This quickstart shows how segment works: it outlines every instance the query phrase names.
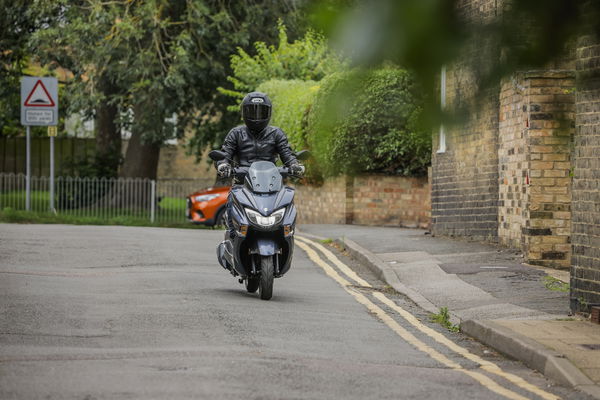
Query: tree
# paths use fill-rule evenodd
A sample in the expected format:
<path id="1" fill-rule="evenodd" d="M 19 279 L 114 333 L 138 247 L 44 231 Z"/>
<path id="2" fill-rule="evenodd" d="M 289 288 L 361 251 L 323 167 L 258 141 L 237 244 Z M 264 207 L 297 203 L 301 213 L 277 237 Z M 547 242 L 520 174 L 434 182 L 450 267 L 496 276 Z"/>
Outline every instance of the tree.
<path id="1" fill-rule="evenodd" d="M 0 16 L 0 135 L 15 135 L 21 131 L 20 120 L 20 79 L 27 64 L 28 54 L 27 42 L 31 34 L 42 21 L 33 13 L 28 0 L 0 0 L 0 8 L 2 12 Z"/>
<path id="2" fill-rule="evenodd" d="M 276 33 L 276 19 L 282 17 L 296 28 L 298 19 L 296 1 L 257 0 L 244 2 L 195 0 L 129 0 L 105 2 L 98 0 L 56 1 L 38 0 L 38 7 L 59 10 L 60 16 L 46 29 L 37 33 L 32 43 L 42 53 L 41 60 L 46 64 L 65 67 L 73 71 L 75 77 L 69 88 L 73 101 L 73 110 L 84 110 L 98 121 L 99 150 L 106 154 L 120 154 L 114 149 L 119 147 L 115 133 L 122 126 L 127 126 L 132 133 L 121 172 L 121 176 L 156 178 L 160 148 L 166 139 L 183 136 L 185 129 L 198 129 L 200 139 L 195 144 L 206 144 L 215 140 L 215 126 L 221 121 L 223 100 L 215 90 L 223 84 L 229 71 L 228 64 L 229 57 L 238 46 L 247 47 L 256 40 L 270 40 Z"/>

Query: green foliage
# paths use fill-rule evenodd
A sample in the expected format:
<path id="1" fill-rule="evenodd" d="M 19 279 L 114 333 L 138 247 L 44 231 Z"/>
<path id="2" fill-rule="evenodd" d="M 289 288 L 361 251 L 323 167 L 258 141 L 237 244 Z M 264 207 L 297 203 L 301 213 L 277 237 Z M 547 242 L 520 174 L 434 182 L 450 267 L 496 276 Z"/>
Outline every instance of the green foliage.
<path id="1" fill-rule="evenodd" d="M 246 93 L 256 90 L 264 82 L 275 79 L 280 80 L 292 80 L 317 81 L 334 72 L 341 69 L 344 65 L 342 58 L 329 50 L 327 43 L 323 36 L 311 30 L 307 31 L 303 38 L 290 43 L 288 39 L 285 25 L 280 21 L 278 27 L 279 41 L 277 45 L 268 46 L 265 42 L 259 41 L 254 44 L 256 54 L 252 56 L 242 48 L 238 48 L 238 52 L 231 57 L 231 67 L 234 73 L 227 78 L 233 85 L 233 89 L 218 88 L 220 92 L 234 99 L 234 104 L 229 107 L 230 111 L 238 112 L 240 101 Z"/>
<path id="2" fill-rule="evenodd" d="M 257 90 L 268 94 L 273 104 L 273 113 L 271 124 L 280 127 L 287 135 L 290 143 L 293 149 L 298 150 L 304 149 L 307 146 L 305 133 L 306 117 L 308 111 L 313 102 L 319 88 L 318 83 L 313 81 L 291 80 L 269 80 L 258 86 Z"/>
<path id="3" fill-rule="evenodd" d="M 324 175 L 329 176 L 345 173 L 377 172 L 406 175 L 425 175 L 431 156 L 431 135 L 421 124 L 424 97 L 415 84 L 412 75 L 402 69 L 389 65 L 378 69 L 365 71 L 357 70 L 333 74 L 323 81 L 308 117 L 308 142 Z"/>
<path id="4" fill-rule="evenodd" d="M 0 51 L 0 136 L 15 136 L 23 133 L 25 128 L 20 125 L 20 80 L 23 75 L 47 76 L 47 71 L 38 70 L 32 71 L 27 69 L 31 52 L 28 47 L 28 42 L 31 34 L 47 23 L 49 19 L 56 18 L 52 13 L 44 14 L 38 13 L 30 0 L 0 0 Z M 41 128 L 35 128 L 31 131 L 34 135 L 40 132 Z"/>
<path id="5" fill-rule="evenodd" d="M 450 317 L 449 312 L 447 307 L 441 307 L 438 314 L 431 314 L 430 317 L 431 321 L 437 323 L 441 325 L 447 329 L 452 332 L 460 332 L 460 327 L 454 324 L 450 321 Z"/>

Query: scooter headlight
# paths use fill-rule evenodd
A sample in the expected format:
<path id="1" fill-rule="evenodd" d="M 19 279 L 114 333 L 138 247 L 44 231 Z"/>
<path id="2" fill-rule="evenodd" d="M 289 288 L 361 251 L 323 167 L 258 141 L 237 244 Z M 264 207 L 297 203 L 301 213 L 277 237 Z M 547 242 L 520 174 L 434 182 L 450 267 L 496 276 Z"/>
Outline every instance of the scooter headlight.
<path id="1" fill-rule="evenodd" d="M 266 217 L 255 211 L 247 208 L 245 208 L 246 214 L 251 222 L 256 225 L 264 227 L 270 227 L 280 223 L 283 219 L 285 212 L 285 208 L 280 209 L 274 212 L 269 216 Z"/>

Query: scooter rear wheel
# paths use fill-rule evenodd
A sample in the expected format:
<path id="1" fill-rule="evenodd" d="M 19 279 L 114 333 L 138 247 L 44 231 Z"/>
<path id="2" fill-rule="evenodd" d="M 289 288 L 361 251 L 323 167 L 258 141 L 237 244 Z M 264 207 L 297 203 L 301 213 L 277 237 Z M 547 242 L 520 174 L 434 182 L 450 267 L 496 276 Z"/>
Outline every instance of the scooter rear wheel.
<path id="1" fill-rule="evenodd" d="M 262 256 L 260 260 L 261 264 L 261 271 L 259 283 L 259 292 L 261 300 L 267 300 L 271 299 L 273 290 L 274 273 L 274 269 L 273 256 Z"/>
<path id="2" fill-rule="evenodd" d="M 247 277 L 245 281 L 245 285 L 247 292 L 251 293 L 255 293 L 258 290 L 259 286 L 259 282 L 260 278 L 258 277 Z"/>

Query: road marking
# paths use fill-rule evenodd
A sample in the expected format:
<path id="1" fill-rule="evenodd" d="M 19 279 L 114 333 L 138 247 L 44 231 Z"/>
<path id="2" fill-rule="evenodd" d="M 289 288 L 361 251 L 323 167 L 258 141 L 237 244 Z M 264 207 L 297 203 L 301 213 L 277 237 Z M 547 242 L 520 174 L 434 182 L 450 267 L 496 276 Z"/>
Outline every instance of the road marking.
<path id="1" fill-rule="evenodd" d="M 445 358 L 443 355 L 419 340 L 399 325 L 381 309 L 361 294 L 351 289 L 352 283 L 339 276 L 335 270 L 321 259 L 316 251 L 308 246 L 311 245 L 318 249 L 345 275 L 360 286 L 373 287 L 368 282 L 358 276 L 355 272 L 342 262 L 329 250 L 319 244 L 297 236 L 297 244 L 308 254 L 310 258 L 343 287 L 346 291 L 352 295 L 362 304 L 372 311 L 395 332 L 414 346 L 427 353 L 433 358 L 452 368 L 471 376 L 490 389 L 509 398 L 523 398 L 517 393 L 510 391 L 511 396 L 498 392 L 496 386 L 500 387 L 503 391 L 507 390 L 485 376 L 473 371 L 466 370 L 459 365 L 446 358 L 452 365 L 445 363 L 432 354 L 436 353 Z M 504 371 L 494 363 L 485 360 L 453 342 L 445 336 L 421 323 L 416 317 L 398 305 L 382 293 L 376 292 L 373 296 L 394 310 L 413 326 L 439 343 L 444 345 L 451 350 L 469 360 L 479 364 L 481 369 L 501 377 L 518 386 L 546 400 L 560 399 L 560 397 L 545 391 L 515 375 Z M 395 328 L 396 326 L 405 332 L 414 339 L 408 340 Z M 478 374 L 487 379 L 482 381 L 472 374 Z M 487 380 L 491 381 L 495 385 L 489 386 Z M 393 324 L 386 321 L 387 317 L 392 320 Z M 379 309 L 383 315 L 376 311 L 375 308 Z M 361 296 L 364 300 L 357 298 Z"/>

